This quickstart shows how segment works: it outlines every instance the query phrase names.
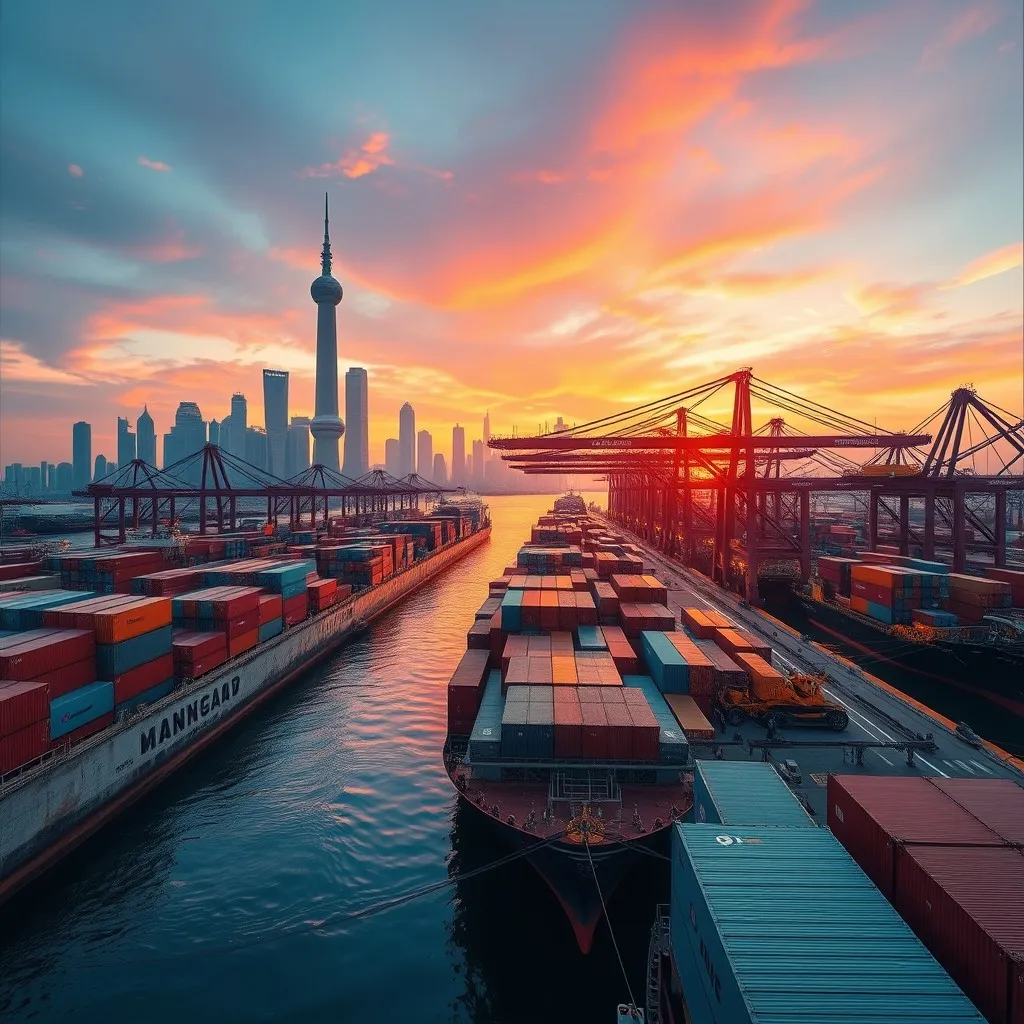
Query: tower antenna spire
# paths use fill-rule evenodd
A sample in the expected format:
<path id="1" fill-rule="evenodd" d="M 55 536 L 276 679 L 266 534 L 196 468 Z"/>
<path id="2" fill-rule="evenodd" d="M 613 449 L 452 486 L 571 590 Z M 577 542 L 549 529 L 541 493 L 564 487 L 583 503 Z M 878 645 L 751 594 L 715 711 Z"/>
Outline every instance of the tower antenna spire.
<path id="1" fill-rule="evenodd" d="M 325 211 L 324 234 L 322 257 L 322 275 L 327 276 L 331 275 L 332 265 L 332 258 L 329 237 L 328 195 L 325 191 Z"/>

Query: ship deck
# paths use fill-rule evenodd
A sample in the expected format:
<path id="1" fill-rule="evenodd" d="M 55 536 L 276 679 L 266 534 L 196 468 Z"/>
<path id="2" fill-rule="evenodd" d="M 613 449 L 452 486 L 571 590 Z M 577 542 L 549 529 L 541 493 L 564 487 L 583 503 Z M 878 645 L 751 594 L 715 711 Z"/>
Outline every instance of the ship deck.
<path id="1" fill-rule="evenodd" d="M 951 722 L 822 647 L 806 641 L 784 624 L 757 609 L 741 607 L 739 599 L 696 573 L 666 558 L 633 534 L 629 538 L 643 550 L 646 566 L 669 587 L 668 604 L 677 614 L 682 607 L 712 608 L 726 615 L 740 627 L 771 643 L 775 665 L 789 671 L 827 674 L 826 695 L 848 707 L 850 724 L 843 733 L 800 726 L 777 731 L 776 737 L 797 745 L 772 749 L 771 762 L 792 758 L 801 768 L 802 781 L 792 787 L 818 821 L 824 823 L 826 807 L 825 784 L 828 773 L 940 776 L 944 777 L 1009 778 L 1024 785 L 1024 762 L 987 743 L 978 749 L 960 738 Z M 715 740 L 727 760 L 761 760 L 762 753 L 747 746 L 749 740 L 766 740 L 766 729 L 753 722 L 719 731 Z M 861 765 L 857 763 L 845 741 L 893 744 L 931 734 L 936 747 L 927 753 L 915 753 L 913 766 L 907 764 L 907 754 L 890 746 L 864 749 Z M 714 757 L 713 745 L 692 745 L 692 757 Z M 609 521 L 610 529 L 629 535 L 623 526 Z"/>

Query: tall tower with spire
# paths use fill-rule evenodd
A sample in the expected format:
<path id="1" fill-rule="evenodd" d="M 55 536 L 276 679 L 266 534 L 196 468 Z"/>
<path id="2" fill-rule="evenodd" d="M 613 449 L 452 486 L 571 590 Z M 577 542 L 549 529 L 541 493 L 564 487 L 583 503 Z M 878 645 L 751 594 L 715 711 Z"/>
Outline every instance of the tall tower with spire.
<path id="1" fill-rule="evenodd" d="M 311 297 L 318 307 L 315 394 L 315 415 L 309 426 L 313 439 L 313 462 L 339 472 L 339 441 L 345 430 L 339 411 L 336 309 L 343 296 L 342 285 L 331 275 L 332 259 L 329 237 L 328 198 L 325 192 L 325 217 L 321 275 L 311 284 Z"/>

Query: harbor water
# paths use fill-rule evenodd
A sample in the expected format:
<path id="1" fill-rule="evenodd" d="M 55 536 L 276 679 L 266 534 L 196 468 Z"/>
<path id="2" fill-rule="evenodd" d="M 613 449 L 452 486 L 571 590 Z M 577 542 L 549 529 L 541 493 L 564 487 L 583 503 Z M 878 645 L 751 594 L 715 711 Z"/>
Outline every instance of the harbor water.
<path id="1" fill-rule="evenodd" d="M 628 996 L 609 928 L 602 922 L 591 955 L 581 956 L 561 907 L 524 859 L 480 871 L 510 852 L 479 815 L 461 811 L 442 764 L 448 678 L 463 652 L 474 612 L 552 498 L 534 496 L 489 498 L 494 522 L 491 541 L 400 605 L 324 665 L 294 684 L 0 911 L 0 1020 L 11 1021 L 204 1021 L 557 1022 L 614 1020 L 614 1006 Z M 668 899 L 668 867 L 651 858 L 649 867 L 628 878 L 609 901 L 609 915 L 635 997 L 642 1000 L 649 931 L 656 902 Z M 403 903 L 402 896 L 432 886 L 437 888 Z"/>

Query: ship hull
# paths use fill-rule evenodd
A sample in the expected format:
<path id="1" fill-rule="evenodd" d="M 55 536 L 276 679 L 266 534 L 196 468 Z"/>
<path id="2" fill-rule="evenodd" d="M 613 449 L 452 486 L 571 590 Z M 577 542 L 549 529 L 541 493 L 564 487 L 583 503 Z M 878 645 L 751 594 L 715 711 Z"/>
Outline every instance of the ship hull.
<path id="1" fill-rule="evenodd" d="M 551 891 L 565 912 L 580 950 L 584 955 L 590 952 L 596 930 L 616 888 L 631 870 L 640 863 L 650 859 L 652 852 L 667 854 L 669 832 L 667 827 L 627 841 L 593 843 L 589 852 L 585 845 L 562 841 L 545 843 L 536 836 L 496 818 L 460 793 L 463 804 L 488 821 L 495 834 L 512 849 L 526 851 L 523 855 Z"/>
<path id="2" fill-rule="evenodd" d="M 347 638 L 490 538 L 489 527 L 439 551 L 382 584 L 303 622 L 158 702 L 0 786 L 0 905 L 130 806 L 273 695 L 336 651 Z"/>

